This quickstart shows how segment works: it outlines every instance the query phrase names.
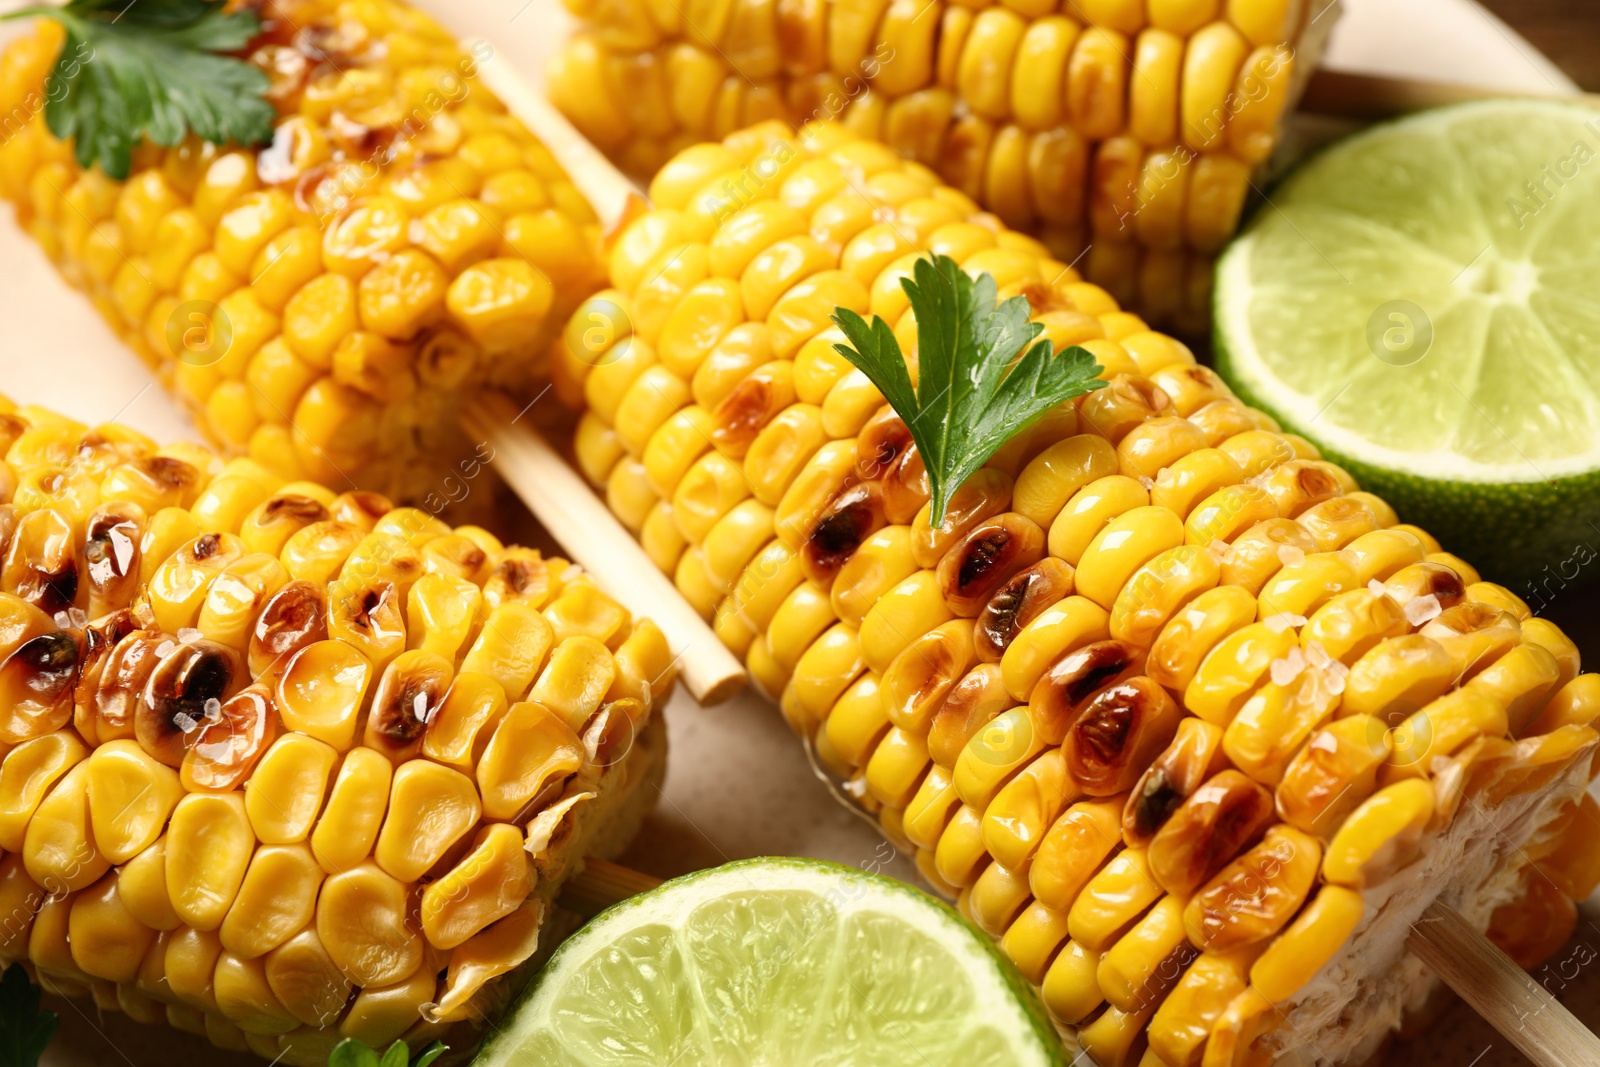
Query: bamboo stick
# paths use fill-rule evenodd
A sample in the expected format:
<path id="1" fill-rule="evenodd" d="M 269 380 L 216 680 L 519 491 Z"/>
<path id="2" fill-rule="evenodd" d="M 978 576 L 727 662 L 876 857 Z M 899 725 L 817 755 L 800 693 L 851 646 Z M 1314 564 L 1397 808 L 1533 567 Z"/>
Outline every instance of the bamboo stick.
<path id="1" fill-rule="evenodd" d="M 1534 979 L 1451 908 L 1435 901 L 1412 927 L 1406 946 L 1537 1067 L 1592 1067 L 1600 1062 L 1600 1040 Z"/>
<path id="2" fill-rule="evenodd" d="M 584 869 L 566 883 L 559 899 L 561 906 L 588 919 L 624 900 L 659 887 L 664 881 L 606 860 L 591 857 L 585 860 Z"/>
<path id="3" fill-rule="evenodd" d="M 741 690 L 748 678 L 742 666 L 578 474 L 549 443 L 521 419 L 515 405 L 499 394 L 487 394 L 471 402 L 463 416 L 469 431 L 491 443 L 496 470 L 573 560 L 594 575 L 603 587 L 626 602 L 633 611 L 651 618 L 664 632 L 676 658 L 680 678 L 699 702 L 707 706 L 724 702 Z"/>

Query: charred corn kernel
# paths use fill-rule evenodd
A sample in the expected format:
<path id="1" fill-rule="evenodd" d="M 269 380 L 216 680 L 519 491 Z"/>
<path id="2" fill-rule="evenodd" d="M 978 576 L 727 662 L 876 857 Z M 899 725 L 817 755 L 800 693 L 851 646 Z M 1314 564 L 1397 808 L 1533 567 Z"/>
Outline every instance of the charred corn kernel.
<path id="1" fill-rule="evenodd" d="M 1184 924 L 1191 942 L 1207 951 L 1224 952 L 1274 936 L 1300 909 L 1315 879 L 1323 859 L 1321 843 L 1300 831 L 1280 825 L 1270 829 L 1264 841 L 1233 862 L 1189 899 L 1184 912 Z"/>
<path id="2" fill-rule="evenodd" d="M 1393 743 L 1383 722 L 1371 716 L 1357 714 L 1335 720 L 1317 731 L 1288 765 L 1276 789 L 1278 811 L 1287 822 L 1308 833 L 1327 838 L 1335 834 L 1347 815 L 1370 796 L 1376 786 L 1378 770 L 1388 760 Z"/>
<path id="3" fill-rule="evenodd" d="M 1376 883 L 1414 858 L 1435 809 L 1434 791 L 1424 779 L 1407 779 L 1385 787 L 1367 799 L 1350 814 L 1329 843 L 1321 874 L 1327 882 L 1357 890 Z"/>
<path id="4" fill-rule="evenodd" d="M 1146 847 L 1178 806 L 1195 793 L 1207 778 L 1221 769 L 1223 732 L 1213 725 L 1195 718 L 1184 718 L 1179 724 L 1171 743 L 1146 769 L 1132 790 L 1122 821 L 1123 840 L 1133 846 Z"/>
<path id="5" fill-rule="evenodd" d="M 1152 877 L 1172 894 L 1186 897 L 1192 894 L 1269 824 L 1273 814 L 1271 794 L 1236 770 L 1226 769 L 1215 774 L 1186 798 L 1150 840 L 1147 851 Z"/>

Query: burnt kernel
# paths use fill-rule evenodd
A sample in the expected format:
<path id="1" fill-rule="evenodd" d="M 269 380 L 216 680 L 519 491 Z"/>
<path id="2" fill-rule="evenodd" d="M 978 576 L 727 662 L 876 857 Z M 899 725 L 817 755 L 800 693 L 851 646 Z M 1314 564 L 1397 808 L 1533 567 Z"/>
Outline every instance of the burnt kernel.
<path id="1" fill-rule="evenodd" d="M 139 621 L 130 610 L 122 609 L 91 622 L 82 632 L 78 674 L 74 687 L 73 700 L 77 714 L 86 717 L 90 714 L 95 696 L 106 668 L 110 663 L 117 646 L 140 628 Z M 86 730 L 88 719 L 80 720 L 80 731 L 92 737 Z"/>
<path id="2" fill-rule="evenodd" d="M 931 488 L 924 461 L 914 445 L 895 460 L 880 480 L 884 495 L 885 513 L 890 523 L 898 525 L 910 524 L 924 505 L 928 503 L 931 493 Z"/>
<path id="3" fill-rule="evenodd" d="M 53 618 L 74 606 L 78 595 L 80 580 L 76 540 L 72 525 L 64 515 L 52 508 L 45 508 L 22 516 L 8 546 L 3 571 L 3 586 Z"/>
<path id="4" fill-rule="evenodd" d="M 1195 790 L 1170 816 L 1150 840 L 1147 855 L 1153 876 L 1168 892 L 1187 898 L 1277 821 L 1272 794 L 1237 770 L 1230 769 L 1218 773 Z"/>
<path id="5" fill-rule="evenodd" d="M 1037 524 L 1015 512 L 1006 512 L 974 527 L 944 554 L 936 569 L 939 585 L 947 605 L 954 614 L 963 617 L 977 617 L 997 590 L 1019 571 L 1043 560 L 1046 544 L 1045 533 Z"/>
<path id="6" fill-rule="evenodd" d="M 133 465 L 159 485 L 175 490 L 185 491 L 198 485 L 200 475 L 194 466 L 179 458 L 155 455 L 133 461 Z"/>
<path id="7" fill-rule="evenodd" d="M 1081 424 L 1086 431 L 1098 434 L 1115 444 L 1132 429 L 1150 419 L 1176 414 L 1166 393 L 1149 379 L 1134 375 L 1119 375 L 1110 379 L 1106 386 L 1089 393 L 1078 402 Z"/>
<path id="8" fill-rule="evenodd" d="M 222 536 L 217 533 L 207 533 L 195 539 L 190 546 L 189 554 L 192 559 L 197 562 L 209 559 L 216 555 L 222 544 Z"/>
<path id="9" fill-rule="evenodd" d="M 101 744 L 113 739 L 133 737 L 135 716 L 149 679 L 160 659 L 159 652 L 171 639 L 155 629 L 138 629 L 117 641 L 103 665 L 86 703 L 85 714 Z"/>
<path id="10" fill-rule="evenodd" d="M 248 647 L 248 664 L 251 675 L 259 679 L 269 675 L 292 654 L 302 648 L 327 638 L 326 605 L 321 590 L 309 582 L 294 581 L 287 584 L 265 602 L 257 618 Z"/>
<path id="11" fill-rule="evenodd" d="M 204 639 L 182 644 L 173 641 L 152 672 L 135 715 L 135 736 L 142 748 L 154 758 L 174 768 L 181 764 L 187 747 L 202 726 L 217 719 L 222 702 L 233 696 L 236 678 L 242 673 L 235 653 L 226 646 Z"/>
<path id="12" fill-rule="evenodd" d="M 712 412 L 712 442 L 719 451 L 736 457 L 742 456 L 769 421 L 776 415 L 787 398 L 770 376 L 758 372 L 750 374 L 740 381 Z"/>
<path id="13" fill-rule="evenodd" d="M 1153 768 L 1145 776 L 1134 791 L 1130 798 L 1128 823 L 1133 834 L 1142 839 L 1147 839 L 1154 835 L 1186 798 L 1163 768 Z"/>
<path id="14" fill-rule="evenodd" d="M 452 666 L 440 656 L 417 649 L 400 655 L 385 670 L 373 699 L 363 743 L 396 759 L 403 759 L 415 754 L 428 726 L 442 705 L 452 680 Z"/>
<path id="15" fill-rule="evenodd" d="M 1130 789 L 1159 752 L 1171 741 L 1183 714 L 1165 690 L 1145 676 L 1139 676 L 1103 689 L 1087 700 L 1066 733 L 1062 750 L 1070 774 L 1090 796 L 1109 796 Z"/>
<path id="16" fill-rule="evenodd" d="M 516 601 L 527 602 L 536 607 L 541 606 L 551 595 L 553 583 L 550 563 L 533 550 L 511 549 L 493 569 L 484 584 L 485 602 L 492 608 L 504 602 Z"/>
<path id="17" fill-rule="evenodd" d="M 30 639 L 14 650 L 0 665 L 0 742 L 15 745 L 62 728 L 72 719 L 74 693 L 80 659 L 80 650 L 72 635 L 64 631 L 54 631 Z"/>
<path id="18" fill-rule="evenodd" d="M 886 525 L 881 490 L 875 482 L 857 482 L 842 489 L 824 509 L 804 541 L 801 550 L 801 564 L 810 579 L 820 585 L 827 586 L 866 539 Z"/>
<path id="19" fill-rule="evenodd" d="M 909 429 L 892 407 L 886 404 L 870 418 L 857 435 L 857 452 L 856 475 L 864 481 L 874 481 L 885 477 L 901 457 L 915 448 Z"/>
<path id="20" fill-rule="evenodd" d="M 987 724 L 1014 704 L 1004 685 L 1000 669 L 996 664 L 981 664 L 969 670 L 950 690 L 941 706 L 934 714 L 928 735 L 929 754 L 940 766 L 953 767 L 971 738 Z"/>
<path id="21" fill-rule="evenodd" d="M 369 533 L 379 519 L 393 509 L 394 505 L 388 498 L 379 493 L 368 491 L 350 491 L 339 495 L 328 510 L 331 519 L 350 523 Z"/>
<path id="22" fill-rule="evenodd" d="M 329 519 L 328 509 L 318 501 L 312 498 L 296 494 L 287 494 L 275 497 L 265 503 L 262 514 L 263 522 L 275 523 L 280 522 L 291 522 L 304 525 Z"/>
<path id="23" fill-rule="evenodd" d="M 1440 563 L 1424 562 L 1408 566 L 1397 572 L 1385 583 L 1396 599 L 1403 603 L 1419 597 L 1434 596 L 1445 610 L 1462 602 L 1466 595 L 1466 584 L 1460 575 L 1452 568 Z"/>
<path id="24" fill-rule="evenodd" d="M 217 717 L 202 724 L 192 737 L 184 760 L 182 772 L 185 786 L 191 790 L 224 791 L 241 787 L 256 763 L 277 736 L 279 715 L 269 687 L 259 682 L 242 690 L 220 704 Z"/>
<path id="25" fill-rule="evenodd" d="M 981 662 L 998 663 L 1016 636 L 1046 608 L 1072 593 L 1074 569 L 1058 557 L 1047 556 L 1038 562 L 1020 571 L 999 586 L 978 614 L 975 631 L 975 652 Z"/>
<path id="26" fill-rule="evenodd" d="M 133 599 L 136 589 L 141 557 L 140 545 L 145 519 L 143 509 L 131 503 L 119 502 L 99 509 L 90 517 L 85 530 L 84 553 L 91 597 L 90 614 L 97 617 L 107 611 L 121 607 Z"/>
<path id="27" fill-rule="evenodd" d="M 1085 702 L 1101 690 L 1127 680 L 1143 670 L 1144 654 L 1137 646 L 1118 640 L 1106 640 L 1086 645 L 1066 655 L 1048 670 L 1035 686 L 1030 696 L 1030 716 L 1047 744 L 1056 744 L 1064 740 L 1070 727 L 1081 715 Z"/>

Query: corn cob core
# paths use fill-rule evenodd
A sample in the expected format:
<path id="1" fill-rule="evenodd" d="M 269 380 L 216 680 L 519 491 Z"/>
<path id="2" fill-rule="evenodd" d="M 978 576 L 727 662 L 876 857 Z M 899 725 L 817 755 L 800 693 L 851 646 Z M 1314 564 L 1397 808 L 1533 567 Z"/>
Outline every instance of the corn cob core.
<path id="1" fill-rule="evenodd" d="M 282 476 L 381 490 L 409 503 L 456 498 L 461 484 L 454 464 L 471 449 L 455 425 L 459 396 L 485 383 L 517 390 L 528 385 L 549 335 L 599 282 L 595 216 L 544 147 L 475 78 L 488 50 L 466 53 L 432 20 L 392 0 L 286 0 L 260 6 L 264 29 L 245 56 L 271 78 L 270 99 L 281 115 L 272 144 L 258 149 L 220 148 L 192 139 L 170 150 L 146 144 L 125 183 L 82 168 L 44 125 L 44 81 L 60 48 L 61 30 L 51 21 L 9 48 L 0 64 L 0 105 L 8 119 L 0 159 L 0 192 L 15 204 L 20 223 L 189 408 L 209 438 L 228 455 L 247 455 Z"/>
<path id="2" fill-rule="evenodd" d="M 1236 228 L 1255 172 L 1275 149 L 1283 115 L 1298 94 L 1332 24 L 1327 0 L 1110 0 L 1064 3 L 1053 0 L 717 0 L 674 4 L 642 0 L 565 0 L 584 25 L 551 69 L 551 96 L 586 134 L 630 171 L 648 177 L 681 148 L 767 120 L 834 120 L 927 166 L 1015 229 L 1039 234 L 1064 262 L 1086 252 L 1085 275 L 1151 320 L 1187 332 L 1204 332 L 1213 256 Z"/>
<path id="3" fill-rule="evenodd" d="M 630 614 L 569 565 L 366 493 L 337 494 L 313 482 L 287 483 L 251 459 L 225 461 L 196 445 L 160 447 L 120 425 L 89 428 L 46 411 L 0 402 L 0 916 L 0 968 L 20 959 L 46 987 L 291 1063 L 321 1065 L 338 1039 L 423 1043 L 442 1035 L 460 1052 L 476 1044 L 471 1027 L 508 995 L 502 980 L 532 955 L 548 902 L 588 852 L 620 849 L 637 824 L 665 749 L 655 709 L 672 688 L 672 660 L 660 630 Z"/>
<path id="4" fill-rule="evenodd" d="M 885 833 L 1001 944 L 1100 1064 L 1184 1067 L 1268 1063 L 1298 1047 L 1310 1063 L 1362 1062 L 1403 1019 L 1426 1008 L 1431 979 L 1403 950 L 1405 928 L 1436 895 L 1465 912 L 1529 964 L 1560 945 L 1597 880 L 1595 804 L 1582 797 L 1596 743 L 1600 675 L 1580 675 L 1575 645 L 1507 590 L 1489 583 L 1296 437 L 1240 402 L 1190 354 L 921 166 L 832 124 L 791 133 L 773 123 L 679 154 L 653 182 L 654 208 L 616 238 L 609 289 L 581 308 L 552 357 L 558 391 L 586 408 L 576 432 L 576 457 L 622 521 L 716 630 L 851 795 L 879 814 Z M 1052 412 L 1006 446 L 957 493 L 944 523 L 929 527 L 927 476 L 903 422 L 835 349 L 834 306 L 882 316 L 911 353 L 917 332 L 899 283 L 928 251 L 997 278 L 1001 298 L 1023 294 L 1053 342 L 1087 347 L 1104 367 L 1107 387 Z"/>

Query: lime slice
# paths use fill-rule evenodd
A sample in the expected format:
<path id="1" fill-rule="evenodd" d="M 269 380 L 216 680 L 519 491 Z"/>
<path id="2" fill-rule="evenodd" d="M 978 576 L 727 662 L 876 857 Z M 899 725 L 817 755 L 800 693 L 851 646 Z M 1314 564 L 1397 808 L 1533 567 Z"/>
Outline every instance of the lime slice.
<path id="1" fill-rule="evenodd" d="M 563 944 L 474 1064 L 559 1067 L 847 1067 L 1041 1067 L 1065 1063 L 1060 1041 L 1030 989 L 990 941 L 947 906 L 906 885 L 847 867 L 807 860 L 770 859 L 741 862 L 682 878 L 608 910 Z"/>
<path id="2" fill-rule="evenodd" d="M 1215 302 L 1217 368 L 1240 393 L 1313 442 L 1449 548 L 1504 581 L 1527 578 L 1600 544 L 1600 238 L 1600 111 L 1557 102 L 1490 101 L 1419 114 L 1351 136 L 1307 161 L 1278 188 L 1219 262 Z"/>

